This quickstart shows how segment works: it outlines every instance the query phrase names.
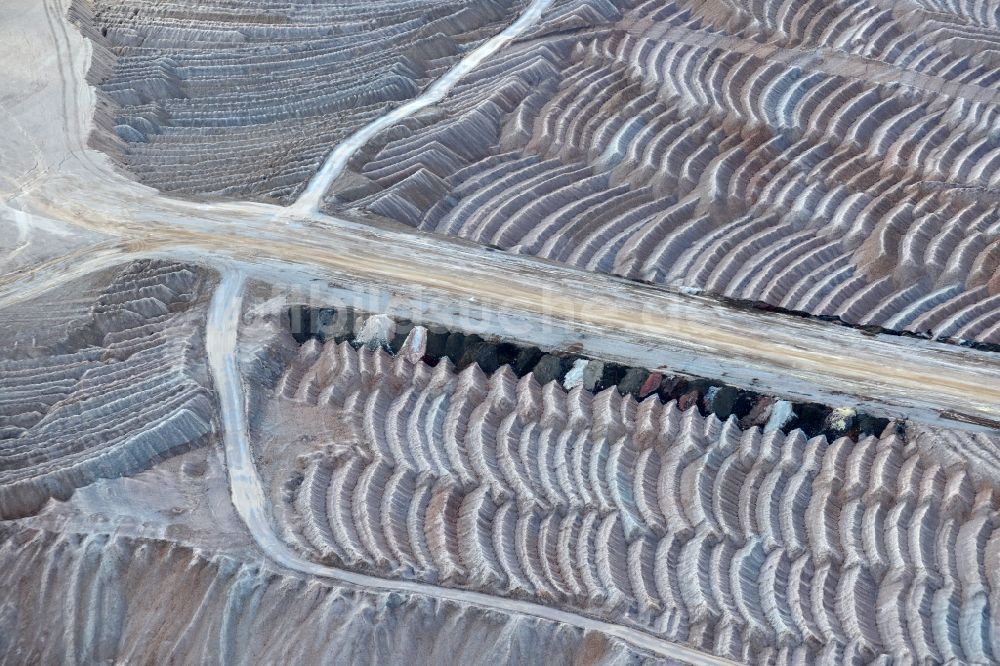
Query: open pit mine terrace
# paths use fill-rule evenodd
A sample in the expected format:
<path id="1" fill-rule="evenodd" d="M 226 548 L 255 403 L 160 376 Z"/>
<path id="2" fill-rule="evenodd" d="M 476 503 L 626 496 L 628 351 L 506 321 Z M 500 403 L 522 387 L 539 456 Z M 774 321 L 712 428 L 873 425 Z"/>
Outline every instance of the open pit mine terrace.
<path id="1" fill-rule="evenodd" d="M 1000 6 L 992 0 L 406 0 L 319 2 L 256 0 L 8 0 L 0 8 L 0 129 L 0 546 L 0 664 L 209 663 L 240 664 L 1000 664 Z"/>

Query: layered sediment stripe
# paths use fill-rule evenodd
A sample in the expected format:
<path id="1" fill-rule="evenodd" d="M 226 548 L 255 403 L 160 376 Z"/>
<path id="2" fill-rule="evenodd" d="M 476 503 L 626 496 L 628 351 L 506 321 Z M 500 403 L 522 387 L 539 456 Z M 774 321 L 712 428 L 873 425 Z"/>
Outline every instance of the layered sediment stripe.
<path id="1" fill-rule="evenodd" d="M 201 443 L 211 431 L 211 400 L 202 380 L 200 309 L 203 287 L 200 276 L 184 264 L 138 261 L 121 267 L 98 296 L 89 313 L 71 327 L 71 333 L 59 345 L 66 352 L 0 362 L 0 518 L 16 518 L 37 512 L 48 498 L 66 499 L 78 488 L 100 479 L 129 475 L 147 469 L 161 459 Z"/>
<path id="2" fill-rule="evenodd" d="M 457 531 L 466 496 L 460 483 L 450 476 L 423 475 L 430 483 L 429 497 L 417 489 L 429 487 L 425 484 L 416 487 L 411 509 L 407 511 L 407 534 L 414 552 L 430 556 L 421 561 L 433 582 L 396 577 L 389 579 L 382 577 L 396 572 L 379 571 L 380 576 L 322 564 L 307 557 L 280 538 L 275 529 L 262 482 L 255 465 L 247 428 L 246 398 L 239 366 L 238 337 L 246 278 L 239 271 L 226 270 L 210 302 L 206 328 L 206 348 L 221 407 L 222 434 L 233 505 L 256 542 L 277 565 L 313 576 L 319 576 L 371 589 L 426 595 L 442 600 L 550 620 L 615 637 L 636 648 L 669 659 L 682 659 L 693 664 L 718 664 L 719 658 L 616 621 L 608 621 L 523 599 L 496 596 L 492 588 L 489 593 L 453 587 L 445 583 L 464 580 L 472 573 L 487 571 L 462 557 L 458 544 L 466 546 L 470 519 L 461 520 L 466 532 Z M 326 511 L 331 530 L 310 529 L 314 536 L 332 532 L 334 540 L 329 549 L 337 564 L 369 569 L 373 561 L 393 563 L 385 555 L 394 539 L 382 532 L 387 521 L 374 517 L 380 508 L 399 506 L 379 500 L 377 508 L 372 498 L 390 485 L 379 487 L 370 480 L 394 466 L 392 461 L 366 453 L 360 456 L 348 455 L 332 471 Z M 392 365 L 373 355 L 360 357 L 357 372 L 376 383 Z M 577 559 L 590 564 L 597 556 L 590 528 L 576 538 Z M 526 546 L 533 514 L 520 514 L 514 531 L 525 535 L 517 544 Z M 601 593 L 593 575 L 608 577 L 607 564 L 597 563 L 588 580 L 592 597 Z M 491 543 L 484 538 L 465 555 L 485 552 Z M 344 402 L 364 411 L 356 391 L 349 394 Z M 598 536 L 600 544 L 610 544 L 614 536 L 606 526 Z M 314 511 L 311 497 L 303 502 L 292 496 L 291 504 Z M 535 556 L 530 549 L 519 557 L 523 562 Z M 586 519 L 593 523 L 597 516 L 591 511 Z"/>
<path id="3" fill-rule="evenodd" d="M 949 27 L 909 30 L 907 21 L 864 3 L 865 29 L 856 26 L 858 7 L 844 8 L 832 26 L 777 23 L 767 7 L 720 10 L 717 15 L 680 1 L 656 8 L 649 2 L 622 12 L 594 16 L 571 36 L 557 34 L 506 50 L 461 81 L 442 103 L 448 113 L 387 130 L 362 151 L 351 165 L 375 184 L 341 193 L 331 209 L 360 208 L 419 228 L 641 280 L 682 285 L 855 323 L 983 342 L 1000 341 L 998 175 L 1000 145 L 990 131 L 999 101 L 990 86 L 1000 70 L 969 58 Z M 783 3 L 781 10 L 815 18 L 829 11 L 808 3 Z M 871 29 L 885 48 L 874 52 L 862 36 Z M 784 41 L 763 46 L 766 34 Z"/>
<path id="4" fill-rule="evenodd" d="M 579 387 L 567 391 L 554 382 L 539 387 L 532 373 L 518 378 L 505 366 L 488 376 L 475 364 L 458 373 L 447 358 L 432 368 L 408 356 L 328 341 L 318 353 L 324 358 L 342 360 L 314 379 L 348 386 L 348 391 L 319 390 L 318 395 L 343 395 L 339 400 L 304 401 L 348 424 L 350 434 L 337 444 L 352 452 L 331 458 L 319 451 L 299 459 L 305 479 L 298 493 L 314 493 L 311 483 L 331 467 L 350 476 L 354 490 L 325 505 L 295 498 L 290 518 L 298 549 L 365 572 L 530 598 L 537 603 L 565 605 L 740 661 L 833 663 L 884 658 L 991 660 L 997 654 L 988 599 L 995 584 L 987 567 L 1000 504 L 995 486 L 975 478 L 961 463 L 945 462 L 888 428 L 880 437 L 807 439 L 801 431 L 764 433 L 651 398 L 640 402 L 611 388 L 593 395 Z M 428 452 L 419 460 L 392 442 L 412 432 L 427 433 L 420 445 Z M 435 427 L 433 413 L 397 405 L 442 403 L 445 427 Z M 325 521 L 344 527 L 335 531 L 310 526 Z"/>
<path id="5" fill-rule="evenodd" d="M 361 126 L 383 116 L 386 110 L 411 99 L 466 51 L 503 29 L 513 18 L 520 4 L 505 0 L 341 2 L 336 5 L 245 3 L 239 5 L 190 2 L 164 4 L 142 0 L 116 4 L 99 0 L 77 0 L 70 13 L 97 46 L 90 78 L 100 96 L 96 141 L 142 182 L 172 193 L 232 196 L 289 203 L 319 168 L 329 150 Z"/>
<path id="6" fill-rule="evenodd" d="M 304 188 L 293 205 L 293 211 L 300 214 L 313 214 L 321 207 L 324 196 L 334 179 L 339 176 L 355 152 L 379 132 L 443 99 L 456 83 L 533 24 L 552 0 L 531 0 L 517 18 L 509 25 L 464 55 L 413 99 L 366 124 L 341 142 L 331 151 L 318 171 Z"/>
<path id="7" fill-rule="evenodd" d="M 278 569 L 244 553 L 208 553 L 204 549 L 162 539 L 38 530 L 6 522 L 0 528 L 0 582 L 7 600 L 19 600 L 15 613 L 11 602 L 3 604 L 0 659 L 13 662 L 52 663 L 184 663 L 214 660 L 226 663 L 315 661 L 319 652 L 352 662 L 374 660 L 382 662 L 519 661 L 525 652 L 551 651 L 570 661 L 600 658 L 603 664 L 622 666 L 651 658 L 647 651 L 630 647 L 626 641 L 551 620 L 506 614 L 410 591 L 360 590 L 342 583 L 306 578 L 293 571 Z M 678 656 L 657 658 L 659 664 L 693 663 Z M 36 629 L 38 619 L 48 617 L 47 632 Z M 275 635 L 292 636 L 292 640 L 275 640 Z"/>

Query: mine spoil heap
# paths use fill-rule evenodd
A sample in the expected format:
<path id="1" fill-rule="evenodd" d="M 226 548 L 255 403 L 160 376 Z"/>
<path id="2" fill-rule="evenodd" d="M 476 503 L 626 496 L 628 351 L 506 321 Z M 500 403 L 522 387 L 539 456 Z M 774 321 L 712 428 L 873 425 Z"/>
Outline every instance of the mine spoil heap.
<path id="1" fill-rule="evenodd" d="M 252 663 L 857 664 L 1000 663 L 1000 395 L 990 375 L 1000 343 L 1000 6 L 993 0 L 354 0 L 321 2 L 261 0 L 10 0 L 0 13 L 11 47 L 0 53 L 15 85 L 0 122 L 13 150 L 0 152 L 0 220 L 14 222 L 0 242 L 0 663 Z M 44 107 L 59 128 L 28 118 Z"/>

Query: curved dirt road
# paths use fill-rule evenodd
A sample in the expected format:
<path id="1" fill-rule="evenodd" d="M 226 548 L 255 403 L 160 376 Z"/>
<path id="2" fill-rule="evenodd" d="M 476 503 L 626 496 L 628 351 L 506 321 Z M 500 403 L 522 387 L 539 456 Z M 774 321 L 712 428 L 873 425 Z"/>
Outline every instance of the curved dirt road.
<path id="1" fill-rule="evenodd" d="M 206 343 L 211 371 L 219 397 L 223 428 L 222 437 L 225 449 L 233 504 L 255 541 L 271 560 L 284 568 L 371 589 L 408 592 L 516 614 L 522 614 L 607 634 L 641 650 L 660 656 L 699 665 L 731 664 L 735 662 L 664 640 L 642 631 L 542 605 L 470 591 L 396 579 L 389 580 L 317 564 L 301 557 L 278 538 L 270 518 L 267 499 L 255 465 L 247 431 L 245 394 L 238 363 L 238 332 L 246 276 L 236 270 L 223 270 L 221 281 L 212 298 L 207 325 Z"/>

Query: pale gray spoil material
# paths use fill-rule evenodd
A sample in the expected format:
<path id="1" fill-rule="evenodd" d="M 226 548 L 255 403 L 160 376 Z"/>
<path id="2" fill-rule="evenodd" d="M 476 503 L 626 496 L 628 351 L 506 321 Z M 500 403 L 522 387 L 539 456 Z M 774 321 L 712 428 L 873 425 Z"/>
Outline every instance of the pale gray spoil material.
<path id="1" fill-rule="evenodd" d="M 196 269 L 184 265 L 143 261 L 120 268 L 96 298 L 86 316 L 69 323 L 66 338 L 52 343 L 50 350 L 35 348 L 32 356 L 0 362 L 0 519 L 33 514 L 51 497 L 67 499 L 75 489 L 98 479 L 129 475 L 152 466 L 160 459 L 200 444 L 211 431 L 212 408 L 202 342 L 205 282 Z"/>
<path id="2" fill-rule="evenodd" d="M 288 202 L 305 184 L 329 150 L 354 130 L 414 96 L 469 48 L 502 29 L 516 14 L 519 4 L 513 0 L 387 1 L 380 2 L 280 3 L 267 1 L 206 3 L 192 0 L 168 4 L 147 0 L 75 0 L 73 16 L 95 44 L 95 59 L 89 78 L 97 86 L 99 101 L 95 141 L 141 181 L 170 193 L 223 195 Z"/>
<path id="3" fill-rule="evenodd" d="M 994 352 L 882 334 L 691 295 L 701 289 L 741 298 L 807 292 L 807 313 L 987 342 L 995 325 L 993 40 L 997 12 L 990 2 L 761 3 L 574 0 L 349 3 L 8 1 L 0 4 L 3 148 L 0 152 L 0 248 L 0 452 L 0 663 L 734 663 L 989 663 L 998 661 L 1000 389 Z M 322 340 L 290 330 L 289 306 L 328 299 L 383 316 L 349 318 L 353 337 Z M 326 153 L 325 165 L 294 208 L 224 197 L 288 199 Z M 218 201 L 173 198 L 128 178 L 129 163 L 142 180 L 180 194 L 212 194 Z M 411 226 L 432 212 L 453 227 L 431 236 Z M 809 243 L 832 236 L 847 270 Z M 363 221 L 313 211 L 324 200 Z M 597 264 L 555 256 L 582 247 Z M 498 338 L 530 355 L 478 343 Z M 673 390 L 684 373 L 699 390 Z M 391 96 L 377 114 L 365 99 Z M 62 19 L 67 9 L 89 40 Z"/>
<path id="4" fill-rule="evenodd" d="M 458 374 L 446 358 L 435 366 L 343 342 L 320 345 L 313 340 L 302 346 L 277 383 L 257 436 L 302 442 L 284 450 L 279 468 L 263 467 L 287 542 L 315 561 L 385 577 L 398 577 L 563 607 L 633 626 L 682 644 L 746 663 L 865 663 L 881 659 L 989 661 L 1000 652 L 993 608 L 1000 602 L 1000 529 L 996 528 L 1000 486 L 975 463 L 961 462 L 978 449 L 995 460 L 998 441 L 987 436 L 965 437 L 890 424 L 881 437 L 806 438 L 801 431 L 739 429 L 735 416 L 724 422 L 653 398 L 639 402 L 610 388 L 593 395 L 579 386 L 567 391 L 554 381 L 540 386 L 532 373 L 519 379 L 505 366 L 488 377 L 474 364 Z"/>
<path id="5" fill-rule="evenodd" d="M 414 663 L 461 665 L 475 663 L 522 665 L 545 652 L 551 665 L 594 664 L 620 666 L 660 663 L 601 635 L 531 618 L 509 616 L 415 595 L 374 593 L 291 575 L 257 562 L 224 555 L 212 555 L 167 541 L 92 534 L 64 534 L 0 526 L 0 661 L 7 663 L 211 663 L 234 664 L 291 663 L 299 664 Z M 46 581 L 45 595 L 38 592 L 39 576 Z"/>
<path id="6" fill-rule="evenodd" d="M 995 2 L 866 2 L 862 3 L 580 0 L 548 19 L 456 86 L 436 112 L 389 127 L 354 158 L 352 168 L 367 179 L 363 187 L 344 188 L 330 211 L 367 211 L 425 230 L 464 238 L 584 268 L 659 283 L 679 285 L 860 324 L 1000 344 L 1000 141 L 994 129 L 1000 108 L 1000 64 L 992 55 L 1000 42 Z"/>

